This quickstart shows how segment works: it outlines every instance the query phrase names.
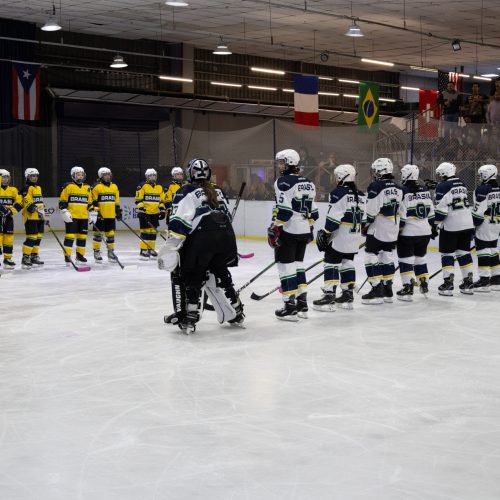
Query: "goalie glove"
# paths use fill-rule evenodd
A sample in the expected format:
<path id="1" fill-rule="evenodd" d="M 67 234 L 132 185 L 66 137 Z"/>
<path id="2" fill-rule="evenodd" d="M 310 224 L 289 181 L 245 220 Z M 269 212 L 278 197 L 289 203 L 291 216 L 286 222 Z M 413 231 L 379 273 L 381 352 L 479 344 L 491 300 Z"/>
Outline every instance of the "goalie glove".
<path id="1" fill-rule="evenodd" d="M 158 253 L 157 264 L 159 269 L 172 272 L 176 269 L 179 264 L 179 251 L 184 243 L 184 239 L 177 238 L 170 236 L 166 241 L 162 248 L 161 247 Z"/>
<path id="2" fill-rule="evenodd" d="M 61 209 L 61 214 L 62 220 L 66 223 L 71 223 L 73 220 L 73 218 L 71 214 L 68 209 L 63 209 L 62 211 Z"/>

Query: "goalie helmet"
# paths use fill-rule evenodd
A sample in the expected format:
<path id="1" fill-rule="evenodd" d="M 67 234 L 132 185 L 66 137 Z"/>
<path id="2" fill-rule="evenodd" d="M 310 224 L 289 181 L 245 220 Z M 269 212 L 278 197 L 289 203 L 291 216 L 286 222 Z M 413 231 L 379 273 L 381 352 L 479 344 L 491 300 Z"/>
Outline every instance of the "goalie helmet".
<path id="1" fill-rule="evenodd" d="M 487 165 L 482 165 L 478 170 L 478 175 L 481 182 L 484 183 L 488 182 L 490 180 L 495 179 L 498 175 L 498 170 L 496 166 L 492 164 L 485 164 Z"/>
<path id="2" fill-rule="evenodd" d="M 10 173 L 8 170 L 4 169 L 0 169 L 0 174 L 2 185 L 6 185 L 5 186 L 9 184 L 11 179 Z"/>
<path id="3" fill-rule="evenodd" d="M 112 175 L 112 173 L 110 169 L 106 167 L 100 167 L 98 171 L 98 178 L 101 179 L 105 175 Z"/>
<path id="4" fill-rule="evenodd" d="M 419 169 L 417 165 L 407 164 L 401 168 L 401 181 L 404 185 L 407 181 L 417 181 L 419 177 Z"/>
<path id="5" fill-rule="evenodd" d="M 155 169 L 151 168 L 150 168 L 145 171 L 145 177 L 148 182 L 152 181 L 155 182 L 156 182 L 157 178 L 157 172 Z"/>
<path id="6" fill-rule="evenodd" d="M 388 158 L 378 158 L 372 163 L 371 168 L 373 173 L 376 178 L 379 178 L 385 175 L 392 174 L 393 172 L 393 165 L 392 161 Z"/>
<path id="7" fill-rule="evenodd" d="M 29 180 L 29 177 L 34 176 L 39 176 L 39 171 L 35 168 L 27 168 L 24 173 L 25 179 Z"/>
<path id="8" fill-rule="evenodd" d="M 333 172 L 338 184 L 340 185 L 347 182 L 355 182 L 356 172 L 355 167 L 349 164 L 343 164 L 336 167 Z"/>
<path id="9" fill-rule="evenodd" d="M 449 162 L 443 162 L 437 167 L 436 171 L 436 175 L 442 178 L 447 178 L 454 177 L 456 173 L 456 166 L 453 164 Z"/>
<path id="10" fill-rule="evenodd" d="M 210 180 L 211 174 L 211 170 L 206 160 L 202 159 L 193 159 L 188 163 L 187 172 L 188 181 L 191 182 L 199 180 Z"/>
<path id="11" fill-rule="evenodd" d="M 86 176 L 85 172 L 83 168 L 79 166 L 73 166 L 70 173 L 72 179 L 76 182 L 79 181 L 83 182 L 84 181 Z"/>

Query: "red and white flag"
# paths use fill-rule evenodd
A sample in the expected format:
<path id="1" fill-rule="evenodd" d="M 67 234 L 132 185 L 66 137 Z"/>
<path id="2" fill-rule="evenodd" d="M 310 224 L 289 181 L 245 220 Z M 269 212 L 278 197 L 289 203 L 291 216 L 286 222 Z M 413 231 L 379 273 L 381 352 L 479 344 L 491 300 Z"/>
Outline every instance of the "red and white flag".
<path id="1" fill-rule="evenodd" d="M 424 137 L 438 137 L 438 130 L 440 114 L 440 108 L 437 102 L 438 91 L 421 89 L 419 92 L 419 108 L 418 131 L 419 136 Z"/>
<path id="2" fill-rule="evenodd" d="M 318 98 L 319 82 L 318 77 L 314 76 L 294 75 L 294 124 L 314 126 L 319 126 L 319 105 Z"/>
<path id="3" fill-rule="evenodd" d="M 13 63 L 12 68 L 12 114 L 14 119 L 21 120 L 38 120 L 40 112 L 40 65 L 21 63 Z"/>

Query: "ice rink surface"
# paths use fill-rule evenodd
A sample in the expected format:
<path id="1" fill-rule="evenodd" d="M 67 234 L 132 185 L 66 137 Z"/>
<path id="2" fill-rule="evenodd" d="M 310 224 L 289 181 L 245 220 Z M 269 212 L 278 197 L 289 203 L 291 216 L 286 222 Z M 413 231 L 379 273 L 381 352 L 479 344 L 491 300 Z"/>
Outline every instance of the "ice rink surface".
<path id="1" fill-rule="evenodd" d="M 138 241 L 131 235 L 117 234 L 117 253 L 125 264 L 139 264 L 138 270 L 125 271 L 105 264 L 83 274 L 65 267 L 53 236 L 47 233 L 42 244 L 43 270 L 17 271 L 9 278 L 0 277 L 0 499 L 5 500 L 167 500 L 248 499 L 423 500 L 429 499 L 498 500 L 500 496 L 500 292 L 447 298 L 436 295 L 441 276 L 433 279 L 428 300 L 417 293 L 413 302 L 365 306 L 356 295 L 355 310 L 330 313 L 310 312 L 310 319 L 295 324 L 274 319 L 274 311 L 281 303 L 278 293 L 260 302 L 251 301 L 250 292 L 263 293 L 278 284 L 276 267 L 241 293 L 247 317 L 246 330 L 218 325 L 213 312 L 205 312 L 195 335 L 187 336 L 163 322 L 163 315 L 171 310 L 169 273 L 157 271 L 156 263 L 138 261 Z M 239 240 L 240 252 L 255 252 L 255 258 L 243 260 L 233 274 L 237 288 L 272 260 L 272 251 L 264 241 Z M 321 256 L 311 244 L 305 257 L 308 264 Z M 438 254 L 430 252 L 430 273 L 438 269 Z M 309 290 L 310 301 L 321 294 L 318 281 Z M 361 254 L 357 259 L 359 282 L 365 278 Z M 17 236 L 15 259 L 20 265 L 19 246 L 23 238 Z"/>

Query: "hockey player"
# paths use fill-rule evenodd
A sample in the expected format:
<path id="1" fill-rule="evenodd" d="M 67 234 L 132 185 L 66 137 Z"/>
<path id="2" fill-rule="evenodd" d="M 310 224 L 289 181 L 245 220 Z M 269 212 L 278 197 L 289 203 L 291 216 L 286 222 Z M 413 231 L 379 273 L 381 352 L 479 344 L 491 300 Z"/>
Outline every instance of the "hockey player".
<path id="1" fill-rule="evenodd" d="M 97 219 L 97 212 L 93 210 L 91 189 L 89 185 L 85 183 L 86 174 L 83 168 L 79 166 L 74 166 L 71 170 L 71 175 L 72 181 L 64 185 L 61 192 L 59 202 L 59 207 L 63 221 L 65 222 L 65 237 L 64 241 L 65 257 L 66 263 L 69 263 L 71 257 L 73 244 L 76 237 L 76 258 L 77 264 L 83 264 L 87 262 L 85 255 L 85 250 L 89 223 L 94 224 Z"/>
<path id="2" fill-rule="evenodd" d="M 362 303 L 367 304 L 380 304 L 384 302 L 392 302 L 393 293 L 392 288 L 392 282 L 395 270 L 393 254 L 398 237 L 399 229 L 399 206 L 402 200 L 403 194 L 402 188 L 394 182 L 393 169 L 393 162 L 387 158 L 379 158 L 372 163 L 371 168 L 375 179 L 368 187 L 366 210 L 367 216 L 362 232 L 366 236 L 365 257 L 365 266 L 368 279 L 372 288 L 370 292 L 362 296 Z"/>
<path id="3" fill-rule="evenodd" d="M 164 195 L 162 186 L 157 183 L 157 171 L 151 168 L 146 170 L 145 175 L 146 181 L 140 184 L 136 190 L 135 201 L 138 212 L 140 227 L 141 240 L 140 245 L 140 256 L 141 260 L 148 260 L 151 258 L 156 258 L 158 254 L 155 249 L 157 234 L 157 229 L 159 225 L 159 221 L 165 219 L 165 214 Z"/>
<path id="4" fill-rule="evenodd" d="M 298 321 L 298 317 L 307 318 L 308 307 L 307 302 L 307 286 L 303 263 L 307 244 L 313 240 L 313 226 L 318 217 L 318 211 L 315 204 L 316 189 L 314 184 L 306 178 L 300 175 L 299 155 L 294 149 L 286 149 L 277 153 L 275 158 L 281 176 L 276 181 L 274 186 L 276 202 L 271 225 L 268 229 L 268 242 L 275 252 L 275 260 L 278 267 L 284 304 L 282 308 L 275 311 L 276 317 L 281 320 L 292 321 Z"/>
<path id="5" fill-rule="evenodd" d="M 23 269 L 29 269 L 35 266 L 41 266 L 45 263 L 39 259 L 39 249 L 44 231 L 45 221 L 45 207 L 43 199 L 42 188 L 38 185 L 39 171 L 35 168 L 27 168 L 24 173 L 26 183 L 22 191 L 23 215 L 26 237 L 22 249 L 23 254 L 22 261 L 22 265 Z"/>
<path id="6" fill-rule="evenodd" d="M 234 287 L 228 266 L 237 264 L 237 252 L 235 235 L 231 224 L 227 200 L 220 188 L 210 182 L 211 171 L 207 162 L 202 159 L 193 159 L 188 163 L 187 174 L 188 184 L 180 188 L 174 197 L 170 222 L 170 237 L 160 251 L 158 265 L 160 269 L 173 270 L 178 264 L 178 253 L 180 249 L 180 274 L 185 290 L 185 316 L 177 323 L 182 331 L 187 334 L 194 332 L 199 318 L 199 304 L 202 287 L 206 283 L 205 287 L 207 294 L 218 314 L 219 322 L 227 321 L 232 324 L 240 324 L 244 321 L 243 306 Z M 207 271 L 210 277 L 207 282 Z"/>
<path id="7" fill-rule="evenodd" d="M 434 208 L 431 195 L 428 189 L 418 184 L 419 174 L 419 168 L 415 165 L 407 164 L 401 168 L 401 180 L 403 187 L 403 197 L 400 207 L 400 231 L 397 243 L 397 251 L 403 288 L 397 292 L 397 299 L 404 301 L 411 301 L 415 284 L 415 276 L 421 293 L 428 294 L 428 271 L 426 259 L 427 249 L 432 234 L 437 236 L 437 229 L 434 222 Z"/>
<path id="8" fill-rule="evenodd" d="M 112 173 L 110 169 L 106 167 L 101 167 L 98 171 L 98 176 L 99 180 L 93 185 L 92 190 L 93 205 L 98 214 L 96 223 L 94 224 L 93 245 L 94 258 L 96 263 L 102 263 L 103 259 L 100 251 L 102 239 L 102 234 L 105 233 L 108 261 L 112 263 L 116 263 L 116 257 L 114 253 L 115 243 L 116 220 L 121 220 L 122 215 L 122 211 L 120 207 L 120 199 L 119 190 L 116 184 L 112 182 Z"/>
<path id="9" fill-rule="evenodd" d="M 353 291 L 356 278 L 354 262 L 354 257 L 358 252 L 361 241 L 361 225 L 364 214 L 365 194 L 358 190 L 355 183 L 356 173 L 354 166 L 347 164 L 336 166 L 333 172 L 338 186 L 330 193 L 328 210 L 324 229 L 317 232 L 316 241 L 319 251 L 325 251 L 324 278 L 323 296 L 313 302 L 313 308 L 320 311 L 335 311 L 335 302 L 345 309 L 352 309 L 353 299 Z M 339 283 L 343 294 L 336 300 L 336 289 Z"/>
<path id="10" fill-rule="evenodd" d="M 459 287 L 462 294 L 473 294 L 473 280 L 471 248 L 471 242 L 473 235 L 473 222 L 468 200 L 468 191 L 464 184 L 456 175 L 456 168 L 454 164 L 445 161 L 437 167 L 436 174 L 440 180 L 436 187 L 435 204 L 435 221 L 440 225 L 439 244 L 444 282 L 438 288 L 438 294 L 448 296 L 453 295 L 454 285 L 454 263 L 455 257 L 460 267 L 463 279 Z"/>
<path id="11" fill-rule="evenodd" d="M 1 225 L 0 228 L 0 255 L 3 250 L 3 265 L 5 269 L 13 269 L 16 264 L 12 260 L 14 237 L 14 223 L 13 216 L 22 209 L 22 199 L 16 187 L 10 185 L 11 181 L 11 176 L 9 171 L 2 169 L 0 172 L 1 179 L 0 190 L 0 203 L 4 208 L 8 210 L 3 218 L 0 218 Z"/>
<path id="12" fill-rule="evenodd" d="M 478 175 L 481 183 L 476 189 L 474 195 L 474 207 L 472 213 L 475 230 L 475 243 L 478 261 L 479 275 L 479 280 L 474 283 L 474 290 L 479 292 L 500 291 L 500 266 L 498 246 L 498 241 L 500 230 L 500 188 L 497 181 L 498 171 L 496 165 L 488 164 L 481 166 L 478 170 Z"/>
<path id="13" fill-rule="evenodd" d="M 184 177 L 184 170 L 180 167 L 174 167 L 171 171 L 172 180 L 169 184 L 164 191 L 164 199 L 166 214 L 166 222 L 167 226 L 168 226 L 172 205 L 173 199 L 176 192 L 185 184 Z"/>

